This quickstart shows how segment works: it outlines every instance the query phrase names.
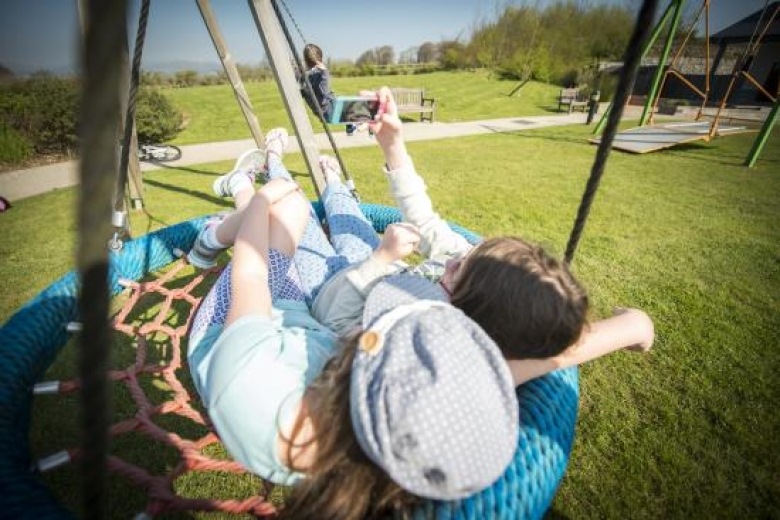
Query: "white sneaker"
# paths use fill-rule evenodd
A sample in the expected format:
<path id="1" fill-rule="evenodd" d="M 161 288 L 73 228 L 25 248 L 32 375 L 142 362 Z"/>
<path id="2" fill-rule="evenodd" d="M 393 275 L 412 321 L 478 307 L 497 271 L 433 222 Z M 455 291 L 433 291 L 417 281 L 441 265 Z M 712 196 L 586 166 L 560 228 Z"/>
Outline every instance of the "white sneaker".
<path id="1" fill-rule="evenodd" d="M 235 162 L 233 170 L 243 169 L 252 171 L 256 174 L 262 171 L 265 165 L 266 153 L 263 149 L 254 148 L 246 151 L 239 156 Z"/>
<path id="2" fill-rule="evenodd" d="M 266 152 L 259 149 L 250 149 L 242 154 L 237 160 L 232 171 L 217 178 L 213 184 L 213 191 L 219 196 L 223 197 L 234 196 L 238 190 L 246 181 L 242 181 L 242 177 L 246 177 L 252 186 L 255 182 L 258 174 L 262 172 L 265 162 Z"/>

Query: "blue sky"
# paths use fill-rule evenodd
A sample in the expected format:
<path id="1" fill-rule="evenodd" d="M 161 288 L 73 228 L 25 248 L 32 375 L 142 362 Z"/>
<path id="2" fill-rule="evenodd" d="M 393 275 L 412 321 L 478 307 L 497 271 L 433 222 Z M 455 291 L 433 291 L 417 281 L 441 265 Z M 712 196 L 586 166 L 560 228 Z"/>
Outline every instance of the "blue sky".
<path id="1" fill-rule="evenodd" d="M 475 24 L 494 15 L 505 3 L 543 5 L 552 0 L 392 0 L 357 1 L 285 0 L 307 40 L 319 44 L 330 58 L 356 59 L 364 50 L 390 44 L 398 55 L 403 51 L 424 42 L 468 36 Z M 0 0 L 0 63 L 19 73 L 45 69 L 58 71 L 75 69 L 77 62 L 76 44 L 78 32 L 76 0 Z M 194 0 L 153 0 L 144 53 L 144 64 L 175 61 L 216 62 L 217 57 Z M 263 57 L 262 44 L 245 0 L 212 0 L 212 6 L 230 51 L 238 63 L 257 64 Z M 711 27 L 714 32 L 763 7 L 765 0 L 711 0 Z M 287 21 L 299 49 L 303 44 L 293 25 Z M 138 0 L 134 0 L 130 18 L 137 17 Z M 689 0 L 689 10 L 700 6 L 700 0 Z M 632 7 L 639 6 L 640 0 L 624 0 Z M 590 0 L 594 3 L 604 2 L 617 3 L 621 0 Z M 131 27 L 131 42 L 135 33 Z"/>

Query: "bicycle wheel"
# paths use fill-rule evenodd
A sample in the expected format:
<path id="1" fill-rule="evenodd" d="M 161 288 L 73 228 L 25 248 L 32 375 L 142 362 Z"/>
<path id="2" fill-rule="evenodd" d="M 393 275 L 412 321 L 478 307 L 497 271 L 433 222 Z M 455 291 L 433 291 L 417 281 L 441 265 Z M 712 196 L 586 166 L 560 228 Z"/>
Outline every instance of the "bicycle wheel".
<path id="1" fill-rule="evenodd" d="M 160 152 L 156 152 L 154 155 L 155 160 L 161 162 L 168 162 L 172 161 L 177 160 L 182 157 L 182 152 L 180 148 L 176 146 L 172 145 L 164 145 L 160 147 L 165 149 Z"/>

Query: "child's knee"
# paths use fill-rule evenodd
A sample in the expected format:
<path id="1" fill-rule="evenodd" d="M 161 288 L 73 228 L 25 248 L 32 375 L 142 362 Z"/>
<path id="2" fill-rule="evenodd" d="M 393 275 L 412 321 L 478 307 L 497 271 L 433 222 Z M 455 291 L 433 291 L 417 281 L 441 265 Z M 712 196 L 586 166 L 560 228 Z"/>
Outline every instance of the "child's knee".
<path id="1" fill-rule="evenodd" d="M 298 192 L 294 192 L 275 203 L 270 209 L 270 213 L 272 218 L 280 221 L 306 223 L 309 217 L 311 209 L 311 205 L 302 193 Z"/>

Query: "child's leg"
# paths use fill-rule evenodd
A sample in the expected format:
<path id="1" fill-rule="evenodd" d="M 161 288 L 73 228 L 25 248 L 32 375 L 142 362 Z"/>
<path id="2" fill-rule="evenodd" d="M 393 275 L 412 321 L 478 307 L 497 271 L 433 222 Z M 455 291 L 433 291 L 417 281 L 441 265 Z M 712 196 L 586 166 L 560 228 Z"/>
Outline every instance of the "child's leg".
<path id="1" fill-rule="evenodd" d="M 301 301 L 306 301 L 301 280 L 293 260 L 293 253 L 298 246 L 308 220 L 309 202 L 301 195 L 293 193 L 273 205 L 270 212 L 269 243 L 270 247 L 268 272 L 272 303 L 281 299 Z M 191 345 L 197 344 L 210 327 L 224 324 L 229 310 L 231 297 L 231 276 L 232 264 L 230 262 L 202 303 L 194 319 L 190 334 Z"/>
<path id="2" fill-rule="evenodd" d="M 347 260 L 339 258 L 324 232 L 314 211 L 309 204 L 309 219 L 294 255 L 294 262 L 300 277 L 302 287 L 307 303 L 311 304 L 321 286 L 332 274 L 347 265 Z M 283 164 L 282 159 L 288 140 L 287 132 L 282 128 L 277 128 L 269 131 L 266 135 L 266 167 L 268 179 L 283 178 L 292 180 L 290 173 Z M 283 220 L 287 217 L 280 213 L 277 218 Z"/>
<path id="3" fill-rule="evenodd" d="M 209 327 L 224 325 L 230 307 L 231 295 L 231 279 L 232 263 L 229 263 L 222 272 L 214 285 L 202 302 L 193 320 L 189 336 L 189 341 L 192 348 L 199 343 L 207 331 Z M 271 290 L 272 302 L 284 300 L 306 301 L 301 280 L 292 258 L 272 248 L 269 252 L 269 286 Z"/>
<path id="4" fill-rule="evenodd" d="M 266 175 L 268 179 L 284 178 L 292 181 L 292 177 L 282 162 L 282 158 L 287 146 L 289 138 L 287 132 L 284 128 L 274 128 L 267 133 L 265 138 L 266 148 Z"/>
<path id="5" fill-rule="evenodd" d="M 314 214 L 295 255 L 295 261 L 307 292 L 307 301 L 311 304 L 324 283 L 335 274 L 349 265 L 366 259 L 380 243 L 379 237 L 361 211 L 357 202 L 347 188 L 341 181 L 338 164 L 335 158 L 324 156 L 319 161 L 326 178 L 327 186 L 323 196 L 323 203 L 330 231 L 330 241 L 325 235 Z"/>
<path id="6" fill-rule="evenodd" d="M 341 181 L 339 163 L 334 157 L 322 156 L 319 161 L 325 175 L 327 186 L 323 196 L 323 203 L 329 228 L 331 243 L 338 254 L 345 257 L 350 264 L 364 260 L 378 247 L 380 240 L 372 225 L 363 214 L 357 202 L 345 184 Z"/>

